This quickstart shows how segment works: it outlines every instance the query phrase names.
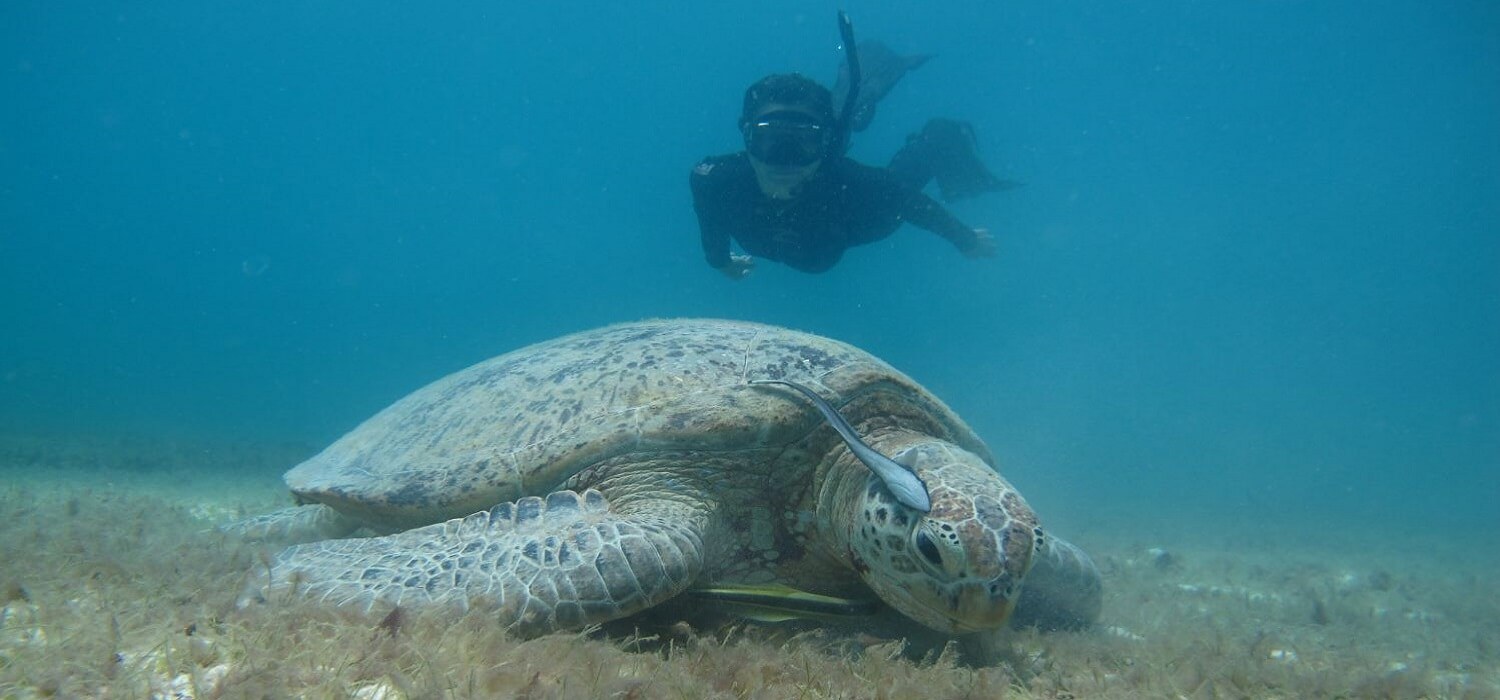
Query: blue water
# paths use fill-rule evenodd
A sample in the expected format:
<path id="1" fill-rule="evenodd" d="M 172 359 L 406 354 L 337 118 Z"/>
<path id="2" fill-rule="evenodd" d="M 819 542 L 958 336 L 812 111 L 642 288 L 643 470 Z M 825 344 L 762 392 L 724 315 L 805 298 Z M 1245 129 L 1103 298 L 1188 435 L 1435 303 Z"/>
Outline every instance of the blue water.
<path id="1" fill-rule="evenodd" d="M 918 378 L 963 414 L 994 447 L 1006 471 L 1043 511 L 1079 519 L 1104 508 L 1248 517 L 1272 512 L 1334 527 L 1500 528 L 1500 40 L 1500 10 L 1492 3 L 1183 2 L 847 3 L 859 33 L 904 51 L 940 54 L 896 88 L 852 154 L 880 164 L 930 115 L 973 121 L 987 161 L 1026 187 L 954 206 L 958 216 L 999 235 L 1000 257 L 970 262 L 933 235 L 912 228 L 850 255 L 831 273 L 807 276 L 764 262 L 750 279 L 733 284 L 703 264 L 685 178 L 698 157 L 739 149 L 735 123 L 742 89 L 764 73 L 797 70 L 830 83 L 840 54 L 832 3 L 630 3 L 209 3 L 168 0 L 152 3 L 7 1 L 0 12 L 0 421 L 6 431 L 196 435 L 323 444 L 404 393 L 469 363 L 566 332 L 642 317 L 712 315 L 787 324 L 858 343 Z"/>

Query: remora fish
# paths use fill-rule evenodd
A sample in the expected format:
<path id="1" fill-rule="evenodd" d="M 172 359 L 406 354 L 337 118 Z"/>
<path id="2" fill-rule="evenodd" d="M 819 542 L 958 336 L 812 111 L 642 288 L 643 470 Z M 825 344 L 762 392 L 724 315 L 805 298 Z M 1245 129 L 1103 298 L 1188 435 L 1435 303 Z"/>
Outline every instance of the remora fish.
<path id="1" fill-rule="evenodd" d="M 931 511 L 931 501 L 925 485 L 911 469 L 882 454 L 864 442 L 849 423 L 827 401 L 807 387 L 793 381 L 778 379 L 759 379 L 748 382 L 752 384 L 778 384 L 792 388 L 809 399 L 845 442 L 852 453 L 878 476 L 896 499 L 904 505 L 925 513 Z"/>

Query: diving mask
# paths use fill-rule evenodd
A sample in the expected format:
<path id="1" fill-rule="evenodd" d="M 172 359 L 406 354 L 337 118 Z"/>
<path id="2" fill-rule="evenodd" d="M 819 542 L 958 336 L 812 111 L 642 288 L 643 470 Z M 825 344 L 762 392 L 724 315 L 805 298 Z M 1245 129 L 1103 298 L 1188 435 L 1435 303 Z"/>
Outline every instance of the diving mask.
<path id="1" fill-rule="evenodd" d="M 742 127 L 747 152 L 753 157 L 769 166 L 792 167 L 809 165 L 823 158 L 826 154 L 830 130 L 824 122 L 803 112 L 786 110 L 771 112 L 749 120 Z"/>

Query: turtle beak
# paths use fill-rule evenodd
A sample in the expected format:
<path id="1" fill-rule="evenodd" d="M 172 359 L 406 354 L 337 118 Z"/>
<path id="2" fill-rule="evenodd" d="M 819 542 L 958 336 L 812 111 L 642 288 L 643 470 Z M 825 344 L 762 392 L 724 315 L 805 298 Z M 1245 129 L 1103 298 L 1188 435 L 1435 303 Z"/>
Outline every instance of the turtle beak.
<path id="1" fill-rule="evenodd" d="M 954 607 L 956 625 L 967 631 L 978 631 L 998 628 L 1005 624 L 1015 609 L 1022 591 L 1022 583 L 1031 567 L 1035 542 L 1031 531 L 1024 528 L 1014 528 L 1009 541 L 1014 544 L 1024 542 L 1025 546 L 999 547 L 1000 552 L 1011 550 L 1009 556 L 1001 555 L 999 561 L 986 568 L 989 578 L 969 579 L 955 592 L 950 600 Z"/>
<path id="2" fill-rule="evenodd" d="M 1016 608 L 1016 600 L 997 600 L 979 585 L 959 595 L 959 616 L 957 622 L 968 631 L 996 630 L 1007 622 Z"/>
<path id="3" fill-rule="evenodd" d="M 958 594 L 956 603 L 955 632 L 973 632 L 997 629 L 1006 623 L 1016 606 L 1016 598 L 991 595 L 989 586 L 979 585 L 965 586 Z"/>

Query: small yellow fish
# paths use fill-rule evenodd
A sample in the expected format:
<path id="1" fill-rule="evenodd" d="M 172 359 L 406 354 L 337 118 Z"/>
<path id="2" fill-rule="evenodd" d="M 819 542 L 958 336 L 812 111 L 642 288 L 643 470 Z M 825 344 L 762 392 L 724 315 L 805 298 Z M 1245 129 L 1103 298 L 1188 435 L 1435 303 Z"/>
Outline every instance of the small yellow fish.
<path id="1" fill-rule="evenodd" d="M 713 602 L 725 611 L 754 621 L 772 623 L 798 619 L 816 619 L 843 618 L 872 615 L 879 610 L 877 601 L 849 599 L 811 593 L 780 584 L 748 585 L 729 584 L 688 590 L 685 595 L 700 600 Z"/>

